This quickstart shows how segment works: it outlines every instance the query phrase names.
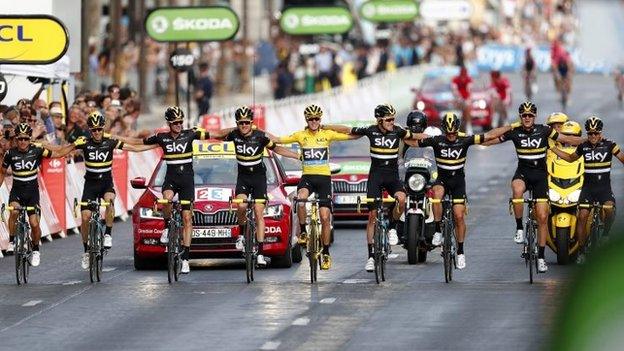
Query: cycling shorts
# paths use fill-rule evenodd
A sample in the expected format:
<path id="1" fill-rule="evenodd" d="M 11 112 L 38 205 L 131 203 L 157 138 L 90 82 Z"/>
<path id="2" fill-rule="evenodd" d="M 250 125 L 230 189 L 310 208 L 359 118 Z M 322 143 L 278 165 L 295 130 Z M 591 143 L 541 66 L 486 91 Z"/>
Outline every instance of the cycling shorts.
<path id="1" fill-rule="evenodd" d="M 533 190 L 533 197 L 537 199 L 543 199 L 548 198 L 548 183 L 547 174 L 546 170 L 524 167 L 518 167 L 512 179 L 513 180 L 519 179 L 524 181 L 527 190 Z"/>
<path id="2" fill-rule="evenodd" d="M 9 195 L 9 203 L 15 202 L 19 203 L 23 207 L 39 207 L 40 197 L 38 183 L 30 184 L 20 185 L 18 181 L 15 181 Z M 28 211 L 28 215 L 32 215 L 37 213 L 36 209 L 35 211 Z"/>
<path id="3" fill-rule="evenodd" d="M 174 192 L 174 194 L 178 194 L 178 200 L 187 200 L 192 202 L 194 199 L 194 173 L 185 173 L 181 174 L 171 173 L 167 173 L 162 187 L 163 192 L 167 190 L 170 190 Z M 184 210 L 191 210 L 192 204 L 190 205 L 183 205 L 182 208 Z"/>
<path id="4" fill-rule="evenodd" d="M 297 190 L 304 188 L 308 190 L 310 193 L 315 192 L 319 200 L 319 207 L 326 207 L 331 208 L 332 191 L 331 176 L 321 175 L 303 175 L 297 187 Z"/>
<path id="5" fill-rule="evenodd" d="M 444 187 L 445 194 L 449 194 L 453 200 L 460 199 L 466 199 L 466 190 L 465 175 L 462 171 L 462 173 L 457 173 L 452 176 L 443 176 L 441 172 L 438 177 L 435 181 L 433 185 L 439 185 Z"/>
<path id="6" fill-rule="evenodd" d="M 602 204 L 609 201 L 613 202 L 615 205 L 615 199 L 614 195 L 612 191 L 610 182 L 602 183 L 591 183 L 585 182 L 581 191 L 579 199 L 579 203 L 586 204 L 592 204 L 595 202 Z"/>
<path id="7" fill-rule="evenodd" d="M 367 198 L 377 198 L 382 196 L 382 191 L 385 189 L 390 196 L 394 196 L 397 192 L 406 192 L 403 183 L 399 177 L 398 170 L 384 170 L 371 168 L 368 176 L 367 187 Z M 375 204 L 369 204 L 369 209 L 373 209 Z"/>
<path id="8" fill-rule="evenodd" d="M 104 194 L 109 193 L 115 193 L 114 186 L 112 178 L 106 178 L 101 180 L 91 179 L 87 179 L 85 182 L 81 202 L 94 201 L 104 198 Z M 87 206 L 81 206 L 81 210 L 88 210 Z"/>
<path id="9" fill-rule="evenodd" d="M 267 179 L 265 173 L 253 174 L 247 174 L 239 172 L 238 174 L 235 192 L 236 195 L 244 194 L 247 195 L 251 195 L 253 199 L 267 199 Z"/>
<path id="10" fill-rule="evenodd" d="M 568 64 L 564 61 L 560 61 L 557 66 L 557 69 L 561 77 L 565 78 L 567 76 L 569 69 Z"/>

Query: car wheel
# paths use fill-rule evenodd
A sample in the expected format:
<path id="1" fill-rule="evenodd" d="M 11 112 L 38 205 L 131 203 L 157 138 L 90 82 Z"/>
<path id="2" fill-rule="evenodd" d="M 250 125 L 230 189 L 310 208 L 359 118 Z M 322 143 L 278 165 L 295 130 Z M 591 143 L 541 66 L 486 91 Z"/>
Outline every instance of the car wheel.
<path id="1" fill-rule="evenodd" d="M 134 254 L 134 266 L 135 270 L 152 270 L 163 269 L 166 267 L 166 263 L 161 259 L 148 259 L 139 257 L 135 251 Z"/>
<path id="2" fill-rule="evenodd" d="M 302 260 L 302 250 L 299 244 L 295 244 L 295 245 L 291 247 L 292 255 L 292 261 L 295 263 L 300 263 Z"/>
<path id="3" fill-rule="evenodd" d="M 272 265 L 277 268 L 289 268 L 292 266 L 293 260 L 293 253 L 292 249 L 289 244 L 287 250 L 286 248 L 285 253 L 283 256 L 277 257 L 272 257 Z"/>

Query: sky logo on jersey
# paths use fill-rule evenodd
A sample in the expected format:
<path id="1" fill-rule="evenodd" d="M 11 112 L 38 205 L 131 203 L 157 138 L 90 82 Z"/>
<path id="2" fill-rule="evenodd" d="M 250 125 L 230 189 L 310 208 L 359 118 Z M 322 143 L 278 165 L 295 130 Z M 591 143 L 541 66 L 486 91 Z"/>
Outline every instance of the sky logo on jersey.
<path id="1" fill-rule="evenodd" d="M 236 148 L 236 152 L 240 154 L 247 155 L 256 155 L 259 149 L 259 147 L 255 147 L 244 145 L 237 145 Z"/>
<path id="2" fill-rule="evenodd" d="M 461 151 L 462 150 L 454 150 L 450 148 L 446 149 L 442 149 L 441 152 L 441 156 L 445 158 L 450 158 L 457 159 L 460 157 Z"/>
<path id="3" fill-rule="evenodd" d="M 14 164 L 15 168 L 16 171 L 27 170 L 31 170 L 35 168 L 36 162 L 35 160 L 31 161 L 26 161 L 22 160 L 19 162 Z"/>
<path id="4" fill-rule="evenodd" d="M 181 153 L 185 152 L 186 148 L 187 148 L 188 142 L 182 143 L 178 143 L 174 142 L 174 143 L 166 145 L 165 148 L 168 153 Z"/>
<path id="5" fill-rule="evenodd" d="M 598 152 L 592 151 L 591 153 L 587 154 L 585 154 L 585 160 L 589 162 L 589 161 L 593 161 L 604 162 L 606 159 L 608 155 L 608 153 L 607 152 L 601 153 L 603 152 Z"/>
<path id="6" fill-rule="evenodd" d="M 93 152 L 89 152 L 88 155 L 88 159 L 92 161 L 99 161 L 104 162 L 107 158 L 109 156 L 109 152 L 108 151 L 106 152 L 95 151 Z"/>
<path id="7" fill-rule="evenodd" d="M 395 145 L 398 139 L 381 137 L 382 138 L 375 138 L 373 141 L 374 145 L 378 147 L 383 147 L 391 149 L 396 147 Z"/>
<path id="8" fill-rule="evenodd" d="M 531 138 L 526 139 L 520 140 L 520 144 L 522 147 L 529 148 L 539 148 L 542 142 L 542 138 L 536 138 L 538 139 Z"/>
<path id="9" fill-rule="evenodd" d="M 327 163 L 328 159 L 328 150 L 325 148 L 308 148 L 303 150 L 303 160 L 305 164 L 316 164 Z"/>

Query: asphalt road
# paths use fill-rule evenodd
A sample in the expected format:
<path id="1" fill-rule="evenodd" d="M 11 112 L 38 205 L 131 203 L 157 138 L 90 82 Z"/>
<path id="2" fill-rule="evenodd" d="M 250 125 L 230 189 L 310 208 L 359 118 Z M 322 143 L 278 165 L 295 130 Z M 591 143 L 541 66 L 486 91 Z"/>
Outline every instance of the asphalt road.
<path id="1" fill-rule="evenodd" d="M 77 235 L 42 245 L 42 266 L 32 270 L 28 286 L 15 286 L 13 257 L 0 258 L 0 340 L 3 349 L 63 350 L 169 350 L 173 349 L 204 350 L 336 350 L 535 350 L 544 345 L 555 309 L 573 270 L 570 266 L 557 266 L 553 253 L 547 252 L 550 272 L 538 276 L 535 284 L 529 286 L 527 269 L 520 257 L 520 249 L 512 240 L 514 225 L 508 211 L 509 183 L 515 169 L 516 158 L 511 143 L 483 149 L 475 148 L 469 153 L 467 173 L 470 208 L 466 246 L 467 269 L 455 273 L 452 284 L 445 284 L 439 251 L 431 252 L 426 265 L 408 266 L 404 249 L 395 247 L 388 266 L 388 281 L 380 285 L 375 284 L 373 274 L 364 271 L 366 252 L 363 226 L 356 223 L 340 223 L 332 251 L 335 266 L 329 271 L 319 272 L 319 284 L 311 285 L 308 280 L 309 269 L 306 261 L 287 269 L 269 269 L 257 272 L 255 283 L 245 284 L 244 268 L 240 260 L 193 261 L 191 274 L 170 286 L 164 271 L 135 271 L 132 262 L 130 223 L 116 222 L 113 249 L 105 259 L 104 281 L 98 284 L 89 284 L 88 273 L 80 269 L 81 242 Z M 580 121 L 593 112 L 604 118 L 608 137 L 624 144 L 624 114 L 616 103 L 612 82 L 607 76 L 577 76 L 569 112 L 572 118 Z M 549 112 L 559 109 L 549 75 L 539 76 L 541 90 L 537 98 L 541 122 Z M 622 201 L 623 167 L 615 164 L 612 179 L 615 195 Z M 514 106 L 522 101 L 517 76 L 513 76 Z"/>

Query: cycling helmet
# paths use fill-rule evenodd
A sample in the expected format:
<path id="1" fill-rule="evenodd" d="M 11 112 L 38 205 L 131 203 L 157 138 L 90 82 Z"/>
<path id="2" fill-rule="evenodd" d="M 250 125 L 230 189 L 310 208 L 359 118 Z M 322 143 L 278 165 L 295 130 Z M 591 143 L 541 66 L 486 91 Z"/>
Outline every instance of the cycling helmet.
<path id="1" fill-rule="evenodd" d="M 550 114 L 547 120 L 547 125 L 551 125 L 555 123 L 565 123 L 569 121 L 569 119 L 567 115 L 561 112 L 555 112 L 551 114 Z"/>
<path id="2" fill-rule="evenodd" d="M 184 117 L 184 114 L 181 108 L 177 106 L 171 106 L 166 109 L 165 114 L 165 118 L 168 123 L 179 122 L 177 121 L 182 121 Z"/>
<path id="3" fill-rule="evenodd" d="M 601 119 L 595 116 L 591 116 L 586 120 L 585 125 L 585 130 L 588 132 L 601 132 L 603 129 L 603 123 Z"/>
<path id="4" fill-rule="evenodd" d="M 15 133 L 16 137 L 18 137 L 22 135 L 25 135 L 31 138 L 33 131 L 29 124 L 27 123 L 19 123 L 15 129 Z"/>
<path id="5" fill-rule="evenodd" d="M 582 130 L 580 124 L 574 121 L 567 121 L 569 122 L 565 122 L 561 128 L 560 133 L 567 135 L 580 136 L 581 136 Z"/>
<path id="6" fill-rule="evenodd" d="M 248 121 L 252 121 L 254 116 L 253 112 L 250 108 L 246 106 L 243 106 L 238 108 L 235 112 L 235 118 L 236 122 L 243 120 Z"/>
<path id="7" fill-rule="evenodd" d="M 312 118 L 322 118 L 323 114 L 322 110 L 318 105 L 312 104 L 307 106 L 304 110 L 304 116 L 306 120 Z"/>
<path id="8" fill-rule="evenodd" d="M 441 125 L 442 129 L 445 133 L 455 133 L 459 132 L 459 130 L 461 122 L 459 118 L 456 114 L 451 112 L 447 112 L 443 117 Z"/>
<path id="9" fill-rule="evenodd" d="M 408 114 L 406 123 L 409 129 L 413 133 L 422 133 L 427 126 L 427 116 L 421 111 L 417 110 L 413 110 Z"/>
<path id="10" fill-rule="evenodd" d="M 386 104 L 377 105 L 375 108 L 374 113 L 376 118 L 393 117 L 396 115 L 396 111 L 392 105 L 386 103 Z"/>
<path id="11" fill-rule="evenodd" d="M 519 114 L 520 116 L 528 114 L 531 115 L 536 116 L 537 114 L 537 108 L 535 104 L 531 102 L 528 101 L 523 103 L 519 106 Z"/>
<path id="12" fill-rule="evenodd" d="M 87 121 L 87 124 L 89 129 L 99 128 L 103 128 L 105 124 L 105 119 L 100 112 L 96 111 L 94 111 L 89 114 Z"/>

